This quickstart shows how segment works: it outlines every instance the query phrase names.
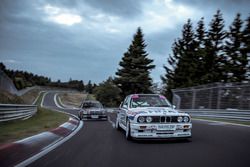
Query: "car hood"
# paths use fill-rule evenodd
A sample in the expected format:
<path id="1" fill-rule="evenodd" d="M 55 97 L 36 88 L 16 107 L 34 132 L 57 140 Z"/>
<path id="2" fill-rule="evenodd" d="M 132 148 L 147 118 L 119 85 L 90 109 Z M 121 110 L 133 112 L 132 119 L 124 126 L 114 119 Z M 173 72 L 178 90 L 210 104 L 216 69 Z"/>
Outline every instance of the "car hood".
<path id="1" fill-rule="evenodd" d="M 176 110 L 172 108 L 168 107 L 145 107 L 140 108 L 136 108 L 130 109 L 129 108 L 128 115 L 134 116 L 139 115 L 147 115 L 151 116 L 156 115 L 154 116 L 160 115 L 158 116 L 165 115 L 182 115 L 185 113 L 180 113 Z"/>

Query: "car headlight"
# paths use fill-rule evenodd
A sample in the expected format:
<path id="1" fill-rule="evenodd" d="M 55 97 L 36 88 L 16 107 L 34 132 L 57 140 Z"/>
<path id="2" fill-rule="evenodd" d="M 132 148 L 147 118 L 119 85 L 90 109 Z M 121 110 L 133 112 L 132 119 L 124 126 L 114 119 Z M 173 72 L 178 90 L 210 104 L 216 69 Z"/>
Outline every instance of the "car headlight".
<path id="1" fill-rule="evenodd" d="M 83 114 L 87 114 L 87 111 L 83 111 Z"/>
<path id="2" fill-rule="evenodd" d="M 148 123 L 152 122 L 152 117 L 148 116 L 146 118 L 146 122 Z"/>
<path id="3" fill-rule="evenodd" d="M 189 122 L 189 117 L 185 116 L 183 120 L 185 122 Z"/>
<path id="4" fill-rule="evenodd" d="M 177 119 L 178 122 L 182 122 L 183 121 L 183 117 L 179 116 Z"/>
<path id="5" fill-rule="evenodd" d="M 145 118 L 143 116 L 139 116 L 141 117 L 138 117 L 138 121 L 141 123 L 145 122 Z"/>

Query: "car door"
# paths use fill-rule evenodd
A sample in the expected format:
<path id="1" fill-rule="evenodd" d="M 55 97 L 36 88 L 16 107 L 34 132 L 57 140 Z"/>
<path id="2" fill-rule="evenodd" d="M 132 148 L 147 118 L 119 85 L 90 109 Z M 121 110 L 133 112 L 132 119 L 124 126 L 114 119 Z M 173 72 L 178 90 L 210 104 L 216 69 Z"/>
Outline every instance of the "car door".
<path id="1" fill-rule="evenodd" d="M 120 123 L 124 125 L 125 127 L 126 125 L 126 117 L 128 109 L 129 103 L 129 99 L 127 96 L 123 103 L 120 110 Z"/>

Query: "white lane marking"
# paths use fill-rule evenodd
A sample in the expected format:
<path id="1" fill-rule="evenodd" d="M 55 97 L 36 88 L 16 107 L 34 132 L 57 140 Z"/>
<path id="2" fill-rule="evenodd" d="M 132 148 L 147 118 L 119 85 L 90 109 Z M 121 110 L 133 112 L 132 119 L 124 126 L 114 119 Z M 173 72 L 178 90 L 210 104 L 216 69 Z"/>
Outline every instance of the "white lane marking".
<path id="1" fill-rule="evenodd" d="M 68 109 L 79 110 L 79 108 L 76 108 L 76 107 L 64 104 L 61 100 L 61 98 L 62 97 L 58 96 L 58 101 L 60 102 L 61 106 L 65 108 L 66 109 Z"/>
<path id="2" fill-rule="evenodd" d="M 58 108 L 62 109 L 66 109 L 64 108 L 58 104 L 57 99 L 57 92 L 54 96 L 54 102 Z"/>
<path id="3" fill-rule="evenodd" d="M 207 124 L 217 126 L 222 125 L 227 125 L 223 122 L 212 122 Z"/>
<path id="4" fill-rule="evenodd" d="M 232 125 L 236 126 L 249 127 L 250 129 L 250 125 L 237 124 L 237 123 L 223 122 L 219 121 L 209 120 L 202 119 L 192 118 L 192 120 L 201 121 L 209 123 L 209 122 L 212 123 L 210 122 L 219 123 L 224 123 L 224 125 Z"/>
<path id="5" fill-rule="evenodd" d="M 41 94 L 42 93 L 46 92 L 44 91 L 40 91 L 38 95 L 35 100 L 34 100 L 32 104 L 34 105 L 37 101 Z"/>
<path id="6" fill-rule="evenodd" d="M 42 100 L 40 106 L 43 107 L 44 107 L 43 102 L 44 104 L 44 100 L 45 96 L 50 92 L 47 92 L 43 94 Z"/>
<path id="7" fill-rule="evenodd" d="M 43 150 L 39 153 L 31 157 L 20 163 L 16 165 L 16 167 L 20 167 L 27 166 L 38 159 L 42 157 L 59 146 L 68 140 L 72 137 L 81 129 L 83 125 L 83 121 L 80 121 L 80 123 L 77 129 L 74 131 L 69 135 L 56 143 L 50 147 L 47 147 L 49 148 Z"/>
<path id="8" fill-rule="evenodd" d="M 45 132 L 43 132 L 33 136 L 25 138 L 26 139 L 22 139 L 18 141 L 14 142 L 15 143 L 19 143 L 28 145 L 32 143 L 42 141 L 48 138 L 49 135 L 51 138 L 56 138 L 57 136 L 57 135 L 48 131 Z"/>
<path id="9" fill-rule="evenodd" d="M 62 106 L 62 107 L 67 108 L 69 108 L 67 106 L 62 103 L 60 96 L 58 96 L 58 100 Z"/>
<path id="10" fill-rule="evenodd" d="M 40 150 L 45 150 L 52 146 L 64 138 L 62 137 L 60 137 L 60 138 L 56 140 L 50 144 Z"/>

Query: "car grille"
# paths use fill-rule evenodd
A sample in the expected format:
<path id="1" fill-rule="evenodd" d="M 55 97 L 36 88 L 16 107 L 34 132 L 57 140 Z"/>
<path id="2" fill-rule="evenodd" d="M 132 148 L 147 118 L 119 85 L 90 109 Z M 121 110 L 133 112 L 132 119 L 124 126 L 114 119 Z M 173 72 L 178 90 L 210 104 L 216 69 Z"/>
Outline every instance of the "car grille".
<path id="1" fill-rule="evenodd" d="M 151 123 L 178 123 L 177 118 L 177 116 L 152 116 L 152 118 L 153 118 Z"/>
<path id="2" fill-rule="evenodd" d="M 100 111 L 90 111 L 90 114 L 93 115 L 101 115 L 103 113 Z"/>

